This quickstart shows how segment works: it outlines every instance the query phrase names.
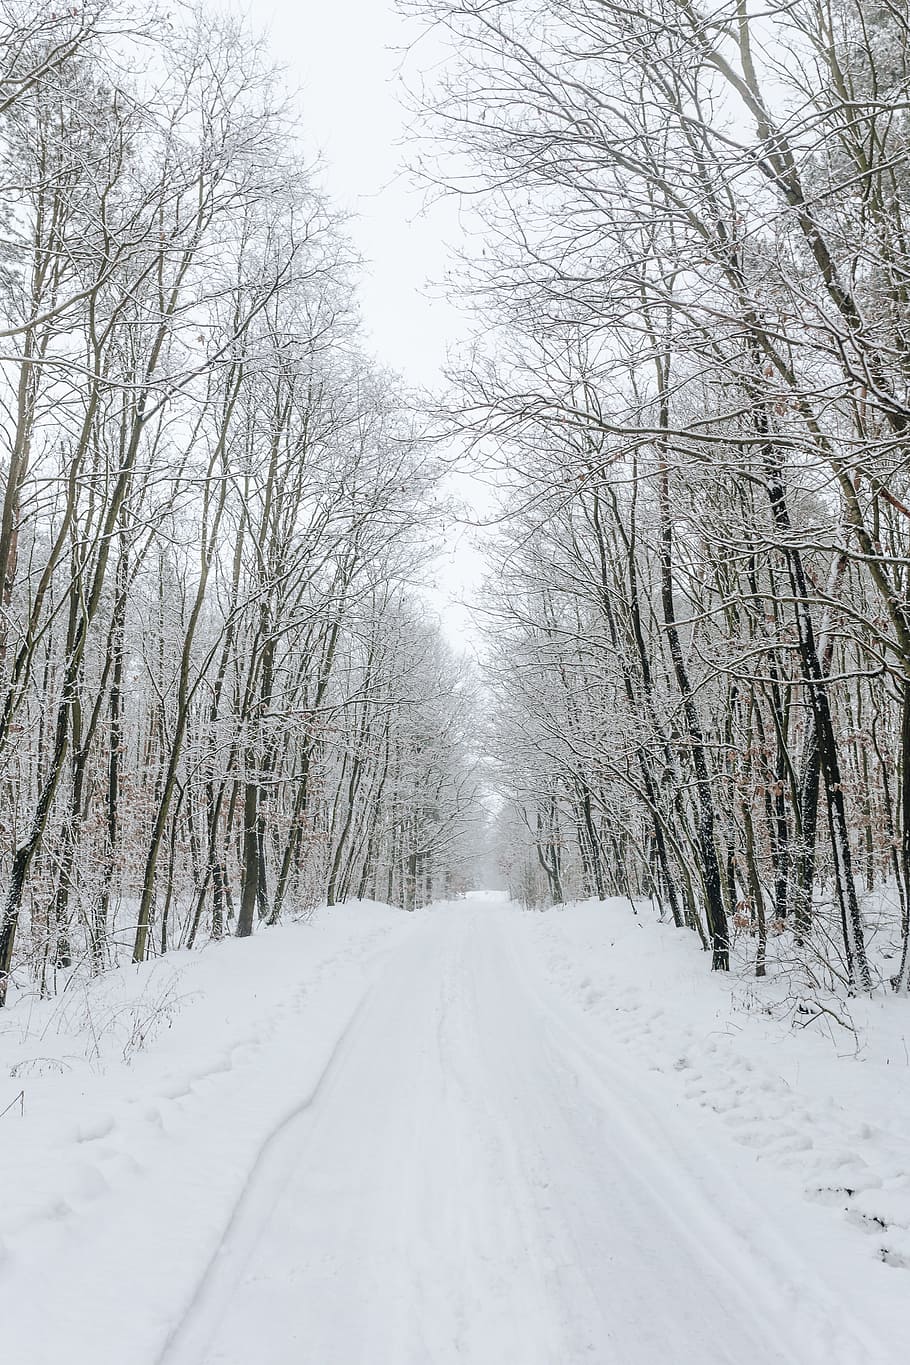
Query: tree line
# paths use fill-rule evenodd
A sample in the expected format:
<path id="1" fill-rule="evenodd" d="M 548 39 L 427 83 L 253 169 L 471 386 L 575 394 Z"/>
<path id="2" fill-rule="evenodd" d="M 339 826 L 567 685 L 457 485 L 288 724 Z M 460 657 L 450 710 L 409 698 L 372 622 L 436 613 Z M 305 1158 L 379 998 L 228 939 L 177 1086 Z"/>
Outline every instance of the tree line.
<path id="1" fill-rule="evenodd" d="M 123 950 L 135 959 L 304 911 L 321 901 L 373 896 L 411 908 L 460 884 L 472 787 L 469 683 L 453 683 L 454 664 L 417 588 L 430 553 L 437 467 L 399 382 L 369 359 L 358 329 L 354 254 L 297 135 L 298 109 L 245 24 L 199 10 L 167 15 L 96 0 L 52 12 L 27 0 L 9 0 L 0 21 L 0 493 L 0 1003 L 11 981 L 52 991 L 57 971 L 79 961 L 98 972 Z"/>
<path id="2" fill-rule="evenodd" d="M 883 969 L 901 993 L 910 986 L 910 389 L 910 165 L 910 12 L 904 0 L 797 0 L 793 3 L 678 0 L 404 0 L 445 51 L 442 80 L 419 98 L 437 143 L 428 176 L 470 196 L 480 223 L 460 283 L 480 322 L 475 349 L 457 373 L 450 413 L 503 488 L 490 594 L 490 678 L 498 703 L 496 753 L 508 802 L 501 819 L 512 888 L 530 902 L 582 895 L 654 895 L 674 922 L 700 932 L 717 969 L 727 968 L 734 939 L 747 943 L 758 975 L 765 972 L 771 938 L 785 941 L 815 971 L 867 990 Z"/>

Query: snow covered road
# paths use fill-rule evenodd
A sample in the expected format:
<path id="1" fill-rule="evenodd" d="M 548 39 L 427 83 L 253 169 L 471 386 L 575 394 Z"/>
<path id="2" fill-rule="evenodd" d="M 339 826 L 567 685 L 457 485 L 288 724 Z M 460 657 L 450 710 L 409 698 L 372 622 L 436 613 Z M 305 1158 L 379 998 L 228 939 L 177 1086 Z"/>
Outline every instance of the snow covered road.
<path id="1" fill-rule="evenodd" d="M 872 1002 L 868 1020 L 888 1026 L 863 1058 L 840 1057 L 822 1038 L 790 1032 L 761 1012 L 730 1013 L 733 982 L 710 977 L 695 941 L 618 902 L 534 915 L 482 895 L 410 915 L 366 902 L 319 912 L 314 919 L 108 973 L 44 1002 L 26 998 L 0 1016 L 0 1109 L 0 1163 L 7 1172 L 0 1215 L 0 1309 L 6 1354 L 26 1365 L 457 1365 L 895 1365 L 903 1359 L 910 1271 L 902 1239 L 910 1215 L 903 1027 L 899 1001 Z"/>
<path id="2" fill-rule="evenodd" d="M 895 1361 L 899 1358 L 846 1313 L 776 1220 L 766 1217 L 761 1184 L 752 1192 L 691 1138 L 658 1089 L 644 1084 L 542 983 L 515 911 L 479 899 L 430 912 L 391 956 L 342 1035 L 312 1096 L 267 1141 L 216 1255 L 161 1356 L 161 1365 L 570 1365 L 761 1365 Z"/>

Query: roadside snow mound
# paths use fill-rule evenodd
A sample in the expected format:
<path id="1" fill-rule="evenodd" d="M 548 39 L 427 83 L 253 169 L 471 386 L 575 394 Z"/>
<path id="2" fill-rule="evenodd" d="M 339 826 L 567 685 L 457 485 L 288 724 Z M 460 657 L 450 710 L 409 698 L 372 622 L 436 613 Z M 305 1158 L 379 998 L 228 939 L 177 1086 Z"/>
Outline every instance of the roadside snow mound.
<path id="1" fill-rule="evenodd" d="M 627 900 L 579 903 L 528 918 L 549 982 L 601 1025 L 639 1068 L 664 1073 L 676 1100 L 693 1101 L 719 1118 L 739 1144 L 754 1150 L 756 1159 L 790 1171 L 802 1182 L 807 1198 L 835 1207 L 869 1235 L 869 1252 L 889 1266 L 910 1270 L 910 1002 L 885 994 L 849 1001 L 851 1030 L 818 1012 L 786 1009 L 787 986 L 779 977 L 759 981 L 742 974 L 712 974 L 695 936 L 660 922 L 649 904 L 640 905 L 634 915 Z"/>
<path id="2" fill-rule="evenodd" d="M 154 1360 L 178 1304 L 203 1271 L 267 1136 L 311 1093 L 331 1053 L 389 952 L 418 926 L 422 917 L 364 901 L 318 912 L 312 921 L 274 927 L 243 941 L 229 939 L 137 966 L 123 966 L 90 981 L 77 977 L 53 1000 L 22 998 L 0 1014 L 0 1140 L 0 1165 L 7 1173 L 0 1216 L 0 1297 L 5 1353 L 31 1365 L 54 1365 L 68 1330 L 78 1335 L 78 1362 Z M 43 1301 L 28 1286 L 53 1283 L 53 1343 L 44 1351 L 36 1339 L 34 1315 L 21 1307 Z"/>

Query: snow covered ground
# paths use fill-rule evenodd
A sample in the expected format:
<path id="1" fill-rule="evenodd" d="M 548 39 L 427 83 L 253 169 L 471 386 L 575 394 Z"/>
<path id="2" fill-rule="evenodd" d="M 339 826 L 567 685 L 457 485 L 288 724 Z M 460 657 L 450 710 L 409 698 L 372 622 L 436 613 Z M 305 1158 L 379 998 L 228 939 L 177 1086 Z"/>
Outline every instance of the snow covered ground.
<path id="1" fill-rule="evenodd" d="M 6 1197 L 0 1215 L 0 1311 L 7 1357 L 35 1365 L 395 1365 L 772 1365 L 889 1365 L 905 1358 L 910 1279 L 910 1010 L 888 998 L 852 1006 L 857 1034 L 787 1025 L 744 999 L 745 985 L 711 977 L 693 939 L 632 913 L 626 901 L 528 915 L 485 895 L 413 915 L 364 904 L 323 911 L 313 920 L 115 973 L 49 1002 L 20 1001 L 0 1017 L 0 1140 Z"/>

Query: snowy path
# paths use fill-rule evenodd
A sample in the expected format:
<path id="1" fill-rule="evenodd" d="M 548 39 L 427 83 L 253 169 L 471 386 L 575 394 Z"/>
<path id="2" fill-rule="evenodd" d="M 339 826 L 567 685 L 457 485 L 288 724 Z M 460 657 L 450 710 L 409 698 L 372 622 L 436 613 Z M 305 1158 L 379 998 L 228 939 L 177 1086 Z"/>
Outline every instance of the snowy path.
<path id="1" fill-rule="evenodd" d="M 764 1185 L 748 1191 L 674 1115 L 661 1109 L 661 1091 L 627 1069 L 618 1046 L 612 1054 L 582 1016 L 542 984 L 516 912 L 479 900 L 433 912 L 396 948 L 349 1023 L 310 1099 L 273 1134 L 260 1155 L 219 1250 L 161 1355 L 161 1365 L 556 1365 L 776 1365 L 780 1362 L 876 1363 L 899 1359 L 850 1318 L 804 1260 L 806 1254 L 762 1208 Z"/>

